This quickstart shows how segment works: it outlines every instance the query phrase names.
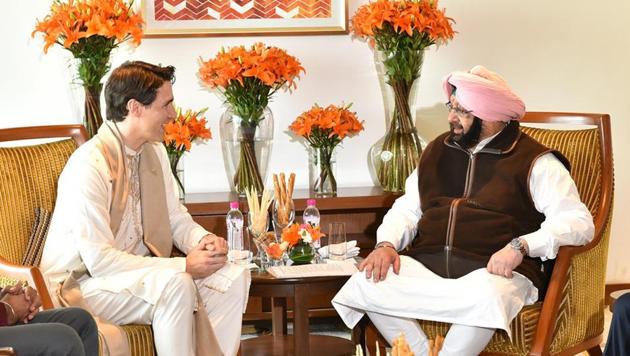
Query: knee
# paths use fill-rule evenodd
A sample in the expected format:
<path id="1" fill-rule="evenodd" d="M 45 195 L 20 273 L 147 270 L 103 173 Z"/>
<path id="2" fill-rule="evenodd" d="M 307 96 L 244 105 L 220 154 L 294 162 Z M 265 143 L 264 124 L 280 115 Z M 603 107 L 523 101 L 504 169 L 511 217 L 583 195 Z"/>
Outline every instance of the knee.
<path id="1" fill-rule="evenodd" d="M 615 314 L 619 313 L 621 315 L 625 315 L 630 317 L 630 293 L 626 293 L 616 300 L 614 304 L 614 310 Z"/>
<path id="2" fill-rule="evenodd" d="M 90 313 L 83 309 L 74 307 L 70 307 L 64 309 L 69 317 L 76 321 L 78 330 L 97 330 L 96 322 Z"/>
<path id="3" fill-rule="evenodd" d="M 192 307 L 196 298 L 196 287 L 191 275 L 187 273 L 177 273 L 172 276 L 163 292 L 163 298 L 166 303 L 171 303 L 176 298 L 178 303 L 184 302 L 188 302 Z"/>
<path id="4" fill-rule="evenodd" d="M 177 290 L 195 293 L 195 285 L 193 279 L 191 275 L 187 273 L 175 273 L 171 279 L 168 284 L 168 286 Z"/>

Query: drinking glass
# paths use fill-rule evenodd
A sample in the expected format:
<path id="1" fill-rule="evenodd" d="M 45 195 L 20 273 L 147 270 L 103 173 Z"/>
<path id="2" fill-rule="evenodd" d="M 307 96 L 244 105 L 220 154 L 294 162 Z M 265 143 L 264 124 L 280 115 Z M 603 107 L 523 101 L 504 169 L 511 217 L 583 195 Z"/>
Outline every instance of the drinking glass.
<path id="1" fill-rule="evenodd" d="M 232 248 L 229 252 L 228 256 L 231 261 L 236 264 L 246 265 L 250 263 L 252 259 L 252 254 L 250 246 L 250 242 L 249 233 L 248 229 L 242 229 L 242 237 L 241 241 Z"/>
<path id="2" fill-rule="evenodd" d="M 345 260 L 346 258 L 347 245 L 346 242 L 346 230 L 344 222 L 334 222 L 329 224 L 328 246 L 329 252 L 329 260 Z"/>
<path id="3" fill-rule="evenodd" d="M 281 239 L 282 230 L 293 223 L 295 218 L 295 211 L 294 204 L 292 200 L 290 200 L 287 206 L 280 206 L 277 201 L 274 201 L 273 207 L 272 216 L 274 231 L 276 235 L 276 239 L 279 243 Z"/>

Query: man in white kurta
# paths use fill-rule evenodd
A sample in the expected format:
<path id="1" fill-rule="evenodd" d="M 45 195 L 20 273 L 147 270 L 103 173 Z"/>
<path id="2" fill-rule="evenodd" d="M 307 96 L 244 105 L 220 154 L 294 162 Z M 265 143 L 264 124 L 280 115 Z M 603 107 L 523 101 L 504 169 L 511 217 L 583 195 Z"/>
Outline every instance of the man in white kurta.
<path id="1" fill-rule="evenodd" d="M 112 233 L 110 212 L 114 196 L 112 184 L 114 178 L 96 137 L 79 147 L 69 160 L 59 179 L 58 198 L 44 250 L 41 266 L 53 295 L 71 271 L 88 270 L 78 280 L 83 299 L 95 315 L 116 324 L 152 324 L 156 349 L 159 355 L 195 355 L 193 313 L 196 309 L 197 296 L 200 296 L 222 351 L 226 355 L 235 355 L 239 348 L 242 316 L 246 305 L 250 281 L 249 270 L 225 262 L 226 244 L 224 240 L 210 233 L 193 221 L 186 209 L 179 201 L 166 152 L 161 142 L 163 131 L 162 126 L 176 115 L 173 108 L 172 81 L 174 68 L 153 66 L 145 63 L 129 62 L 113 72 L 106 89 L 109 118 L 114 94 L 108 97 L 108 92 L 123 91 L 114 81 L 129 75 L 145 78 L 144 84 L 151 83 L 154 99 L 147 99 L 139 94 L 124 93 L 130 97 L 121 104 L 126 114 L 122 120 L 104 123 L 103 130 L 119 135 L 124 147 L 124 172 L 128 177 L 128 194 L 117 233 Z M 154 257 L 143 240 L 144 232 L 139 172 L 139 157 L 143 150 L 153 150 L 159 161 L 159 166 L 154 173 L 162 176 L 168 224 L 174 245 L 188 257 Z"/>
<path id="2" fill-rule="evenodd" d="M 378 229 L 376 249 L 360 264 L 360 271 L 354 275 L 333 299 L 333 305 L 348 326 L 353 327 L 366 313 L 389 343 L 403 332 L 415 355 L 427 355 L 429 342 L 415 319 L 431 320 L 452 323 L 439 355 L 476 355 L 483 350 L 497 328 L 510 333 L 509 324 L 523 306 L 537 302 L 540 293 L 529 278 L 514 270 L 527 258 L 554 259 L 560 246 L 586 244 L 592 239 L 594 230 L 591 214 L 580 200 L 576 187 L 566 168 L 552 152 L 546 152 L 534 159 L 527 181 L 527 187 L 535 210 L 544 215 L 544 221 L 534 230 L 515 238 L 505 247 L 492 251 L 485 268 L 477 268 L 458 278 L 445 278 L 410 256 L 399 256 L 398 252 L 424 239 L 418 232 L 419 221 L 423 218 L 417 168 L 407 179 L 404 195 L 397 199 Z M 482 151 L 507 128 L 510 121 L 519 119 L 524 113 L 524 105 L 499 76 L 478 65 L 468 73 L 452 73 L 445 80 L 452 136 L 471 158 L 473 168 L 464 169 L 465 181 L 474 182 L 474 157 L 482 152 L 494 154 L 491 150 Z M 447 250 L 455 248 L 448 232 L 458 226 L 452 216 L 458 214 L 457 207 L 464 204 L 479 205 L 479 201 L 467 203 L 471 188 L 467 183 L 463 195 L 450 209 L 449 226 L 443 248 Z M 476 128 L 478 140 L 470 135 Z M 436 140 L 433 145 L 442 144 Z"/>

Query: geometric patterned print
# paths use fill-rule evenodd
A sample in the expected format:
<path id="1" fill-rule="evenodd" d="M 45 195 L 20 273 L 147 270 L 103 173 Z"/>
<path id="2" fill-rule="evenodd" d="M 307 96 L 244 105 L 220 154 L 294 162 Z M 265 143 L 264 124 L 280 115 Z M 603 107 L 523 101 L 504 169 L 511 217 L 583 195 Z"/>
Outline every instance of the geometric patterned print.
<path id="1" fill-rule="evenodd" d="M 160 21 L 185 20 L 222 20 L 263 19 L 287 19 L 296 18 L 313 19 L 330 18 L 332 13 L 331 0 L 147 0 L 154 1 L 155 20 Z"/>

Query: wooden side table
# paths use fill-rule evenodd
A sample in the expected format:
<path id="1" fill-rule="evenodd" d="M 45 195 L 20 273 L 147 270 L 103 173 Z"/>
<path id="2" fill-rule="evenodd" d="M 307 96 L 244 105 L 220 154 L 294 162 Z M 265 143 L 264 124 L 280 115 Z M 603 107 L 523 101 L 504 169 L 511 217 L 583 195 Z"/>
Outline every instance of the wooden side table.
<path id="1" fill-rule="evenodd" d="M 312 295 L 330 295 L 336 293 L 347 280 L 349 276 L 310 277 L 304 278 L 277 279 L 267 273 L 254 273 L 252 275 L 252 284 L 250 288 L 250 296 L 265 297 L 272 297 L 272 335 L 258 337 L 241 341 L 241 356 L 264 355 L 295 355 L 299 356 L 320 355 L 332 356 L 341 355 L 350 355 L 354 353 L 353 343 L 349 340 L 333 336 L 315 335 L 309 335 L 308 297 Z M 294 307 L 293 335 L 287 335 L 287 298 L 292 298 Z"/>
<path id="2" fill-rule="evenodd" d="M 326 233 L 330 222 L 345 222 L 346 226 L 347 240 L 357 240 L 361 251 L 361 256 L 365 257 L 373 248 L 376 243 L 376 231 L 385 214 L 400 195 L 383 191 L 380 187 L 348 187 L 339 189 L 336 197 L 318 197 L 312 196 L 308 189 L 299 189 L 294 192 L 294 201 L 297 217 L 301 217 L 308 198 L 317 198 L 317 206 L 320 211 L 322 230 Z M 246 200 L 233 193 L 225 192 L 199 193 L 186 194 L 185 204 L 194 220 L 208 230 L 222 236 L 226 236 L 225 214 L 228 210 L 230 201 L 240 200 L 240 207 L 245 215 L 248 209 Z M 251 295 L 248 302 L 247 311 L 243 317 L 243 321 L 268 320 L 272 318 L 271 305 L 268 299 Z M 318 295 L 310 301 L 310 317 L 329 317 L 338 315 L 330 303 L 330 298 L 324 295 Z M 293 307 L 289 303 L 289 309 Z"/>

